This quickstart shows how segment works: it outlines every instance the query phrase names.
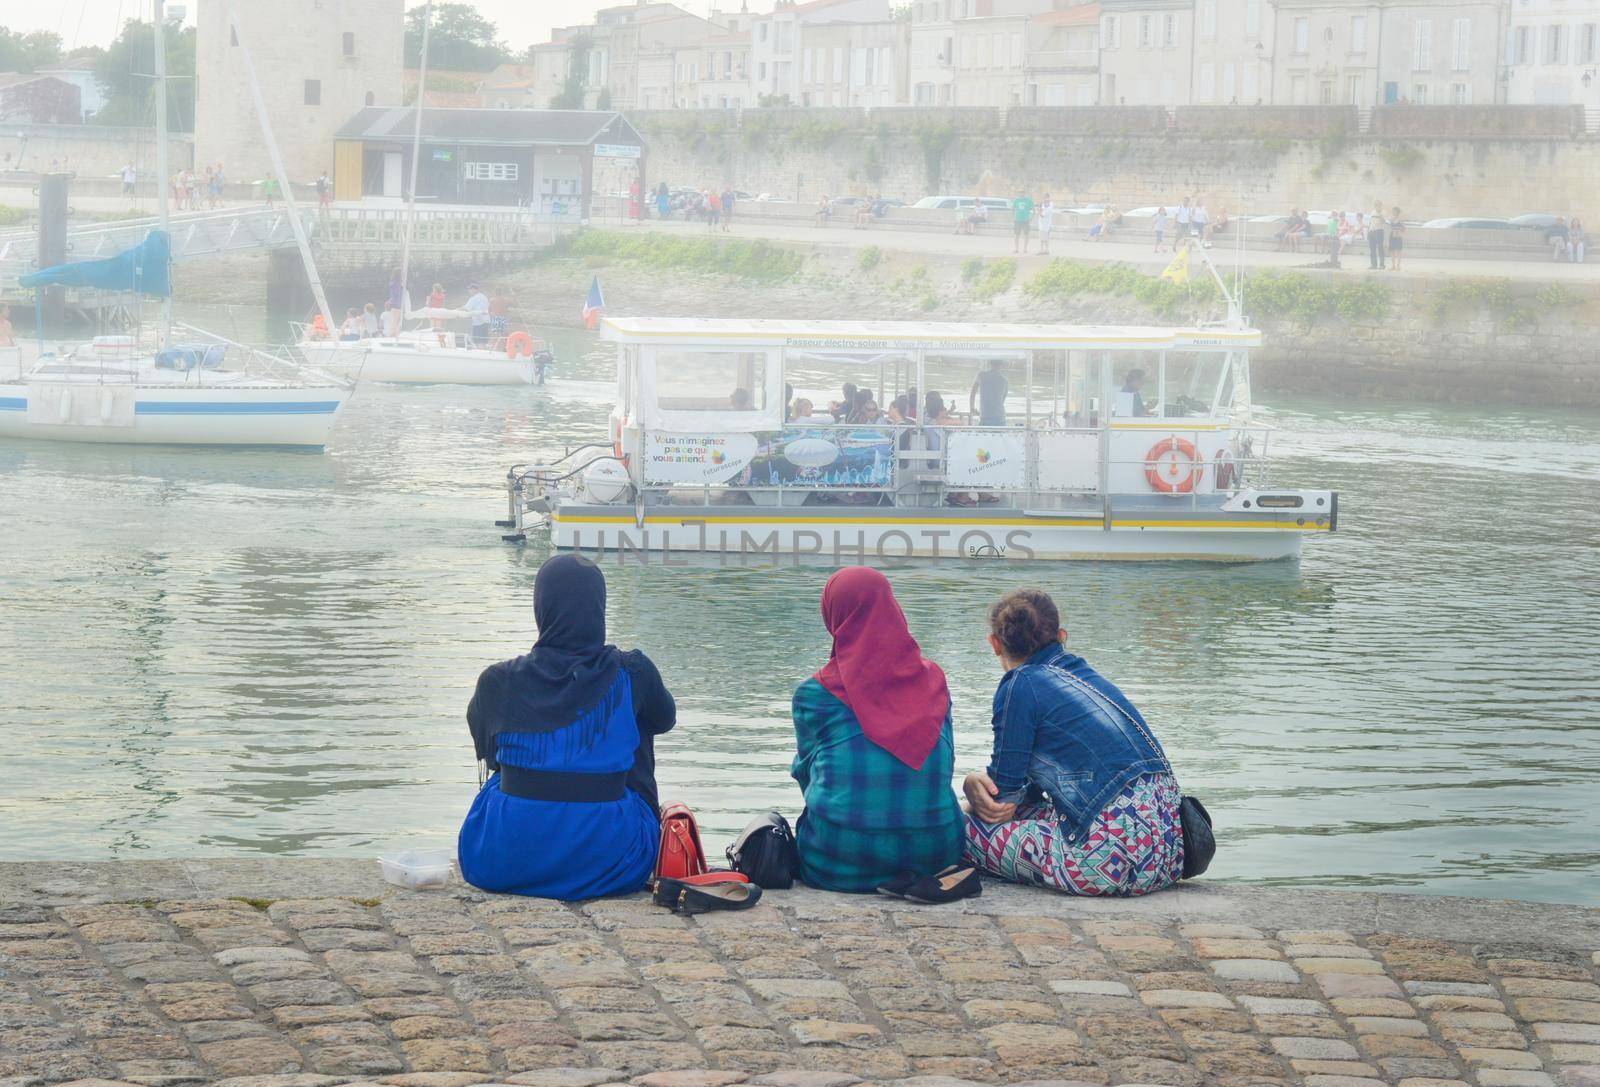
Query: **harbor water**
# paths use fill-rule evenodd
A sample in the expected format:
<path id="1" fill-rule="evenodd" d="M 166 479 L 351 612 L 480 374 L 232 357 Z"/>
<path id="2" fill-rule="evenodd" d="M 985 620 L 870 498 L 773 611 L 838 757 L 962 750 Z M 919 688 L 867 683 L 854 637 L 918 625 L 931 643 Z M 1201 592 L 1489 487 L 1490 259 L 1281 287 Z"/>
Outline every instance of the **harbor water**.
<path id="1" fill-rule="evenodd" d="M 501 543 L 504 470 L 601 436 L 612 395 L 612 357 L 591 335 L 557 334 L 558 380 L 547 389 L 359 388 L 327 454 L 0 443 L 0 654 L 8 677 L 0 745 L 0 860 L 288 854 L 372 858 L 390 846 L 449 844 L 478 783 L 463 711 L 480 669 L 533 643 L 531 585 L 548 545 Z M 1600 903 L 1594 812 L 1600 792 L 1600 653 L 1593 627 L 1600 590 L 1600 415 L 1266 399 L 1261 415 L 1277 425 L 1275 480 L 1341 491 L 1340 533 L 1308 541 L 1302 561 L 1248 566 L 902 561 L 890 573 L 916 636 L 952 679 L 960 772 L 984 766 L 997 665 L 985 641 L 985 608 L 1001 591 L 1025 583 L 1047 588 L 1064 608 L 1071 645 L 1133 696 L 1166 744 L 1185 790 L 1203 797 L 1217 822 L 1220 849 L 1209 879 Z M 716 852 L 753 813 L 775 807 L 795 816 L 800 794 L 789 777 L 791 693 L 828 654 L 818 607 L 826 566 L 708 556 L 673 565 L 607 562 L 613 640 L 649 652 L 679 700 L 679 726 L 657 745 L 663 796 L 695 807 Z"/>

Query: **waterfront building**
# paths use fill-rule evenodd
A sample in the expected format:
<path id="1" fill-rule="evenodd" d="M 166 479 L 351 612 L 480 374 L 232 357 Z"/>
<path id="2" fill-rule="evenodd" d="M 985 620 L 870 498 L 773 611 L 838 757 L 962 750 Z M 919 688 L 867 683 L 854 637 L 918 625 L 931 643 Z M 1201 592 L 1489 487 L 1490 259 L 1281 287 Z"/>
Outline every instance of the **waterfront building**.
<path id="1" fill-rule="evenodd" d="M 1102 105 L 1160 105 L 1171 107 L 1191 104 L 1194 73 L 1194 33 L 1195 7 L 1206 0 L 1101 0 L 1100 67 Z"/>
<path id="2" fill-rule="evenodd" d="M 624 187 L 638 176 L 644 143 L 632 125 L 618 112 L 473 109 L 423 109 L 417 199 L 435 205 L 521 206 L 567 218 L 587 217 L 598 170 L 605 192 Z M 400 202 L 410 173 L 414 111 L 370 106 L 350 117 L 333 138 L 335 198 L 342 200 L 379 199 Z"/>
<path id="3" fill-rule="evenodd" d="M 1580 104 L 1590 108 L 1600 104 L 1600 11 L 1588 0 L 1522 0 L 1513 7 L 1504 57 L 1507 101 L 1521 104 Z"/>
<path id="4" fill-rule="evenodd" d="M 83 108 L 79 89 L 72 83 L 56 76 L 37 73 L 0 72 L 0 121 L 34 124 L 82 124 Z"/>
<path id="5" fill-rule="evenodd" d="M 52 77 L 62 80 L 78 88 L 79 94 L 82 120 L 87 123 L 104 107 L 106 99 L 94 71 L 88 68 L 57 67 L 36 69 L 34 75 Z"/>
<path id="6" fill-rule="evenodd" d="M 751 42 L 750 64 L 752 92 L 759 103 L 764 99 L 782 104 L 800 103 L 800 82 L 803 74 L 802 35 L 804 28 L 821 23 L 844 22 L 884 22 L 890 19 L 889 0 L 809 0 L 804 3 L 782 3 L 771 12 L 750 16 Z"/>
<path id="7" fill-rule="evenodd" d="M 1028 19 L 1026 31 L 1026 75 L 1025 106 L 1090 106 L 1098 103 L 1100 6 L 1097 2 L 1078 5 Z"/>
<path id="8" fill-rule="evenodd" d="M 565 87 L 567 78 L 571 43 L 557 31 L 552 41 L 531 46 L 527 51 L 528 62 L 532 69 L 533 108 L 551 108 Z"/>
<path id="9" fill-rule="evenodd" d="M 909 28 L 905 23 L 893 20 L 872 22 L 829 22 L 803 25 L 801 37 L 799 104 L 803 106 L 878 107 L 905 104 L 907 100 L 904 78 Z"/>
<path id="10" fill-rule="evenodd" d="M 308 182 L 330 167 L 334 134 L 351 115 L 365 106 L 398 106 L 402 100 L 404 28 L 401 0 L 275 0 L 270 4 L 234 4 L 289 178 Z M 204 164 L 223 163 L 231 180 L 243 181 L 270 176 L 272 168 L 263 140 L 243 61 L 222 0 L 198 0 L 196 71 L 196 161 Z M 316 28 L 316 33 L 297 33 L 292 28 Z"/>
<path id="11" fill-rule="evenodd" d="M 749 29 L 714 35 L 698 45 L 679 51 L 676 65 L 685 77 L 678 105 L 689 108 L 714 109 L 737 109 L 755 104 L 749 73 L 751 38 Z"/>
<path id="12" fill-rule="evenodd" d="M 679 102 L 674 71 L 674 53 L 722 32 L 718 25 L 670 3 L 645 3 L 604 9 L 597 13 L 592 28 L 568 28 L 569 40 L 583 34 L 588 48 L 574 49 L 574 55 L 584 55 L 588 66 L 585 100 L 586 108 L 633 109 L 673 108 Z"/>
<path id="13" fill-rule="evenodd" d="M 1190 103 L 1200 105 L 1253 105 L 1273 102 L 1270 58 L 1274 49 L 1275 7 L 1271 0 L 1195 0 L 1193 17 L 1194 55 Z"/>

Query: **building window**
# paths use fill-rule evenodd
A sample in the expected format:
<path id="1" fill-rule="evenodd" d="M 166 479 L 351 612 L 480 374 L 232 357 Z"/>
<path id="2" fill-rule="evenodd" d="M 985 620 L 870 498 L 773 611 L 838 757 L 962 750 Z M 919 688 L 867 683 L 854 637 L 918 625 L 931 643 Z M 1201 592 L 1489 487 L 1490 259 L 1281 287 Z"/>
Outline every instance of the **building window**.
<path id="1" fill-rule="evenodd" d="M 1532 62 L 1532 31 L 1530 27 L 1524 25 L 1516 27 L 1512 42 L 1512 55 L 1509 61 L 1514 64 L 1528 64 Z"/>
<path id="2" fill-rule="evenodd" d="M 1353 15 L 1350 19 L 1350 53 L 1364 56 L 1367 51 L 1367 24 L 1365 15 Z"/>
<path id="3" fill-rule="evenodd" d="M 1431 70 L 1432 64 L 1431 49 L 1432 21 L 1429 17 L 1414 20 L 1414 43 L 1413 70 L 1418 71 Z"/>
<path id="4" fill-rule="evenodd" d="M 321 104 L 321 80 L 307 79 L 304 83 L 303 94 L 304 104 L 308 106 L 316 106 Z"/>
<path id="5" fill-rule="evenodd" d="M 370 107 L 375 105 L 375 94 L 371 91 L 366 91 L 364 101 L 365 106 Z"/>
<path id="6" fill-rule="evenodd" d="M 355 53 L 355 37 L 354 32 L 343 32 L 342 39 L 342 48 L 343 56 L 348 57 L 354 57 Z"/>
<path id="7" fill-rule="evenodd" d="M 1215 65 L 1208 61 L 1199 64 L 1199 86 L 1198 95 L 1201 102 L 1208 103 L 1215 101 Z"/>
<path id="8" fill-rule="evenodd" d="M 1591 64 L 1595 62 L 1597 49 L 1597 24 L 1583 24 L 1580 30 L 1580 47 L 1579 62 L 1585 64 Z"/>
<path id="9" fill-rule="evenodd" d="M 1140 15 L 1138 25 L 1138 45 L 1143 48 L 1151 47 L 1153 36 L 1153 17 L 1149 15 Z"/>
<path id="10" fill-rule="evenodd" d="M 1324 80 L 1320 82 L 1319 99 L 1319 104 L 1324 105 L 1332 105 L 1334 102 L 1334 85 L 1332 80 Z"/>
<path id="11" fill-rule="evenodd" d="M 1245 17 L 1245 29 L 1247 37 L 1260 38 L 1260 0 L 1246 0 Z"/>
<path id="12" fill-rule="evenodd" d="M 1411 100 L 1413 104 L 1426 105 L 1428 100 L 1428 87 L 1426 84 L 1418 83 L 1413 85 Z"/>
<path id="13" fill-rule="evenodd" d="M 1167 48 L 1174 48 L 1176 44 L 1176 15 L 1168 13 L 1163 16 L 1162 45 Z"/>
<path id="14" fill-rule="evenodd" d="M 1217 12 L 1215 0 L 1202 0 L 1202 35 L 1204 40 L 1215 40 L 1217 31 Z"/>
<path id="15" fill-rule="evenodd" d="M 519 176 L 519 167 L 517 163 L 490 162 L 470 162 L 463 165 L 463 175 L 467 180 L 513 182 L 517 181 Z"/>
<path id="16" fill-rule="evenodd" d="M 764 22 L 758 26 L 758 40 L 765 43 L 768 39 L 768 24 Z"/>
<path id="17" fill-rule="evenodd" d="M 1362 77 L 1357 74 L 1347 76 L 1347 98 L 1348 104 L 1359 105 L 1361 101 L 1361 91 Z"/>
<path id="18" fill-rule="evenodd" d="M 237 47 L 239 43 L 237 35 L 236 28 L 230 25 L 229 32 L 229 43 L 231 47 Z"/>
<path id="19" fill-rule="evenodd" d="M 1547 28 L 1547 37 L 1544 61 L 1547 64 L 1561 64 L 1565 62 L 1565 46 L 1564 27 L 1560 25 L 1552 25 Z"/>
<path id="20" fill-rule="evenodd" d="M 1119 24 L 1119 17 L 1115 15 L 1108 15 L 1103 18 L 1103 48 L 1118 48 L 1120 43 Z"/>
<path id="21" fill-rule="evenodd" d="M 1452 98 L 1452 104 L 1457 105 L 1471 105 L 1471 100 L 1470 85 L 1466 83 L 1454 83 L 1451 88 Z"/>
<path id="22" fill-rule="evenodd" d="M 1309 17 L 1295 17 L 1294 25 L 1293 51 L 1297 54 L 1305 54 L 1309 52 Z"/>
<path id="23" fill-rule="evenodd" d="M 1452 23 L 1452 61 L 1451 66 L 1453 71 L 1467 71 L 1470 66 L 1471 40 L 1471 20 L 1467 18 L 1455 18 Z"/>
<path id="24" fill-rule="evenodd" d="M 1242 101 L 1248 104 L 1256 102 L 1259 98 L 1258 70 L 1255 63 L 1246 63 L 1241 70 L 1241 88 L 1240 97 Z"/>

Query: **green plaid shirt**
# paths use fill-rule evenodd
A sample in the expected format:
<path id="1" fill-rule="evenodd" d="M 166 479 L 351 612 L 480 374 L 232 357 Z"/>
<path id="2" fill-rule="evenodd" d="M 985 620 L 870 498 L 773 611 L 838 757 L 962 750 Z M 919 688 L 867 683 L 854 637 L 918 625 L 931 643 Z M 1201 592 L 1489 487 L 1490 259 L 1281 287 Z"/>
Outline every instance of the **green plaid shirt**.
<path id="1" fill-rule="evenodd" d="M 798 687 L 792 703 L 798 751 L 791 772 L 804 793 L 805 807 L 797 828 L 802 878 L 807 885 L 833 891 L 870 892 L 904 869 L 929 875 L 961 860 L 963 817 L 952 786 L 954 758 L 951 718 L 947 712 L 939 740 L 920 770 L 914 770 L 866 738 L 853 712 L 813 677 Z"/>

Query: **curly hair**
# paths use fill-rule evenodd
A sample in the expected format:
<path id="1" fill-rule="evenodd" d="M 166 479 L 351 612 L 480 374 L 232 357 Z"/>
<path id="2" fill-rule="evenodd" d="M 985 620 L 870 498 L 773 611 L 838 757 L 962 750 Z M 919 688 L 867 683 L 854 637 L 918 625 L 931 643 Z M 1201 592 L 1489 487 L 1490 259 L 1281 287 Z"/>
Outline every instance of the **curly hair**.
<path id="1" fill-rule="evenodd" d="M 1057 606 L 1047 593 L 1036 589 L 1019 589 L 1006 594 L 989 609 L 990 630 L 998 640 L 1006 656 L 1015 661 L 1025 660 L 1040 649 L 1058 640 L 1061 623 Z"/>

